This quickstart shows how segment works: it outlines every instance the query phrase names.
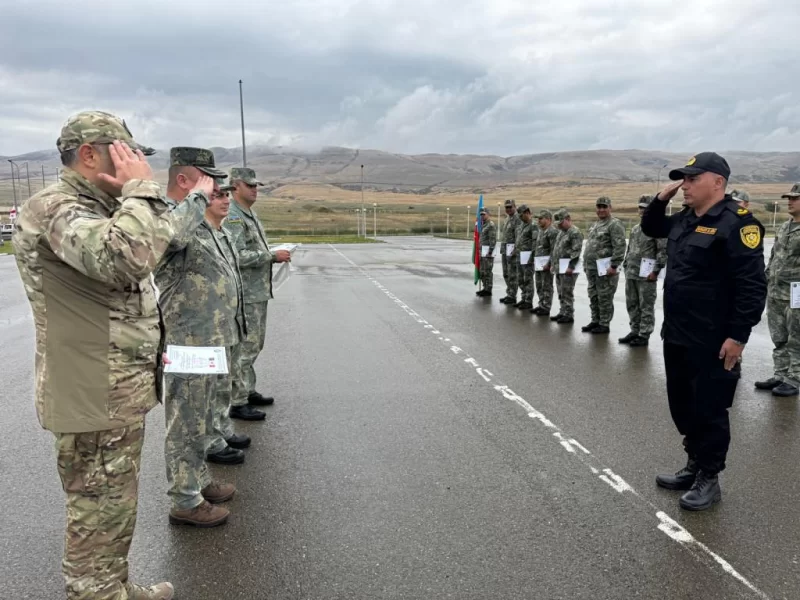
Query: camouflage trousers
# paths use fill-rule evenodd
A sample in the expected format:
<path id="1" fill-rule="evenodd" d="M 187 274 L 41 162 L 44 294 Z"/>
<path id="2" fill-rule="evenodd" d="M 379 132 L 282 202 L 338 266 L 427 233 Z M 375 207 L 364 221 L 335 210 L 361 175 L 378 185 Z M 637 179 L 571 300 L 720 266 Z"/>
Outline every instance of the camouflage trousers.
<path id="1" fill-rule="evenodd" d="M 535 289 L 539 299 L 538 307 L 545 310 L 549 313 L 551 309 L 553 297 L 553 275 L 552 271 L 538 271 L 534 273 L 535 285 Z"/>
<path id="2" fill-rule="evenodd" d="M 104 431 L 72 434 L 55 433 L 55 445 L 58 470 L 66 497 L 66 532 L 62 566 L 68 600 L 128 600 L 128 554 L 137 518 L 138 484 L 145 425 L 143 420 L 126 427 Z"/>
<path id="3" fill-rule="evenodd" d="M 506 283 L 506 295 L 507 297 L 516 299 L 518 287 L 518 281 L 517 258 L 506 256 L 506 252 L 505 245 L 501 246 L 502 252 L 502 262 L 503 276 Z"/>
<path id="4" fill-rule="evenodd" d="M 791 309 L 789 299 L 781 299 L 768 294 L 767 303 L 767 317 L 770 334 L 774 347 L 773 352 L 774 376 L 782 381 L 795 386 L 800 385 L 800 309 Z"/>
<path id="5" fill-rule="evenodd" d="M 531 303 L 533 299 L 533 266 L 530 261 L 533 259 L 529 259 L 529 263 L 524 265 L 521 263 L 521 259 L 518 255 L 517 260 L 517 267 L 519 283 L 519 287 L 521 292 L 521 301 Z"/>
<path id="6" fill-rule="evenodd" d="M 226 356 L 228 364 L 228 374 L 218 375 L 215 387 L 215 392 L 211 405 L 213 420 L 213 428 L 207 439 L 207 453 L 216 453 L 225 449 L 228 445 L 225 440 L 235 434 L 233 421 L 228 414 L 234 398 L 246 397 L 246 391 L 243 391 L 243 382 L 241 354 L 242 343 L 226 348 Z"/>
<path id="7" fill-rule="evenodd" d="M 597 272 L 587 270 L 588 292 L 590 302 L 591 318 L 591 323 L 597 323 L 602 326 L 608 326 L 613 318 L 614 314 L 614 296 L 618 287 L 619 275 L 611 275 L 599 276 Z"/>
<path id="8" fill-rule="evenodd" d="M 574 317 L 574 289 L 577 278 L 577 273 L 572 275 L 560 274 L 556 275 L 556 283 L 560 306 L 558 314 L 567 317 Z"/>
<path id="9" fill-rule="evenodd" d="M 481 257 L 480 262 L 480 277 L 483 290 L 488 291 L 492 291 L 493 285 L 493 269 L 494 259 L 493 255 L 488 257 Z"/>
<path id="10" fill-rule="evenodd" d="M 241 369 L 242 377 L 239 395 L 232 398 L 232 405 L 243 405 L 247 403 L 247 396 L 252 392 L 256 392 L 256 376 L 254 365 L 257 358 L 264 348 L 267 323 L 268 301 L 245 304 L 245 314 L 248 331 L 248 335 L 241 345 Z"/>
<path id="11" fill-rule="evenodd" d="M 648 338 L 653 332 L 655 325 L 655 304 L 657 296 L 657 282 L 631 276 L 626 278 L 626 304 L 629 317 L 631 332 L 644 338 Z"/>
<path id="12" fill-rule="evenodd" d="M 200 505 L 204 499 L 200 491 L 212 482 L 205 460 L 208 435 L 213 431 L 212 405 L 216 388 L 217 375 L 196 375 L 169 373 L 165 375 L 165 396 L 164 403 L 166 423 L 165 458 L 168 486 L 168 493 L 176 510 L 188 510 Z"/>

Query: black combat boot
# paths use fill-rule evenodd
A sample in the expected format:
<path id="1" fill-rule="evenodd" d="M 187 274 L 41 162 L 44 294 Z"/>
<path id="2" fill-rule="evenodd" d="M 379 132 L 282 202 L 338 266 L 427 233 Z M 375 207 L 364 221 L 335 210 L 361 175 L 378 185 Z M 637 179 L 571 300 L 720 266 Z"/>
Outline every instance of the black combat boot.
<path id="1" fill-rule="evenodd" d="M 637 336 L 628 343 L 632 347 L 644 347 L 649 345 L 649 338 L 641 336 Z"/>
<path id="2" fill-rule="evenodd" d="M 551 321 L 557 321 L 561 319 L 563 315 L 562 315 L 559 313 L 555 315 L 549 317 Z"/>
<path id="3" fill-rule="evenodd" d="M 689 490 L 694 483 L 698 470 L 697 462 L 693 459 L 689 458 L 685 467 L 673 475 L 671 474 L 661 474 L 657 475 L 656 480 L 657 485 L 663 488 L 674 490 Z"/>
<path id="4" fill-rule="evenodd" d="M 590 332 L 592 331 L 600 325 L 596 322 L 591 322 L 580 329 L 584 332 Z"/>
<path id="5" fill-rule="evenodd" d="M 699 511 L 707 509 L 721 500 L 721 490 L 717 474 L 708 474 L 701 470 L 699 470 L 691 489 L 680 498 L 679 503 L 683 509 L 693 511 Z"/>
<path id="6" fill-rule="evenodd" d="M 772 395 L 780 397 L 786 397 L 797 396 L 800 392 L 797 387 L 790 384 L 784 382 L 779 385 L 772 390 Z"/>
<path id="7" fill-rule="evenodd" d="M 633 332 L 630 332 L 630 333 L 623 337 L 618 339 L 619 344 L 627 344 L 631 342 L 632 340 L 638 336 L 639 335 Z"/>
<path id="8" fill-rule="evenodd" d="M 249 393 L 247 401 L 248 405 L 255 406 L 271 406 L 274 402 L 274 397 L 266 397 L 258 392 L 254 391 Z"/>
<path id="9" fill-rule="evenodd" d="M 558 318 L 556 322 L 559 324 L 570 324 L 574 322 L 574 321 L 573 317 L 563 316 L 563 315 Z"/>
<path id="10" fill-rule="evenodd" d="M 772 377 L 764 381 L 759 381 L 755 382 L 755 387 L 760 390 L 772 390 L 781 385 L 783 381 L 775 377 Z"/>
<path id="11" fill-rule="evenodd" d="M 610 333 L 610 329 L 608 326 L 598 325 L 593 329 L 589 330 L 589 333 L 596 334 L 606 334 Z"/>

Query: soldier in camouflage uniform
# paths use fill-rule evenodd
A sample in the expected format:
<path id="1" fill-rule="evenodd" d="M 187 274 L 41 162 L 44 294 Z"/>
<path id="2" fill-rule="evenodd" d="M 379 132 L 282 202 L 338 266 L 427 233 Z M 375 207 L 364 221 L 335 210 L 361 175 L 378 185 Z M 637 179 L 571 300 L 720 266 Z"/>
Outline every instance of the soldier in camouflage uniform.
<path id="1" fill-rule="evenodd" d="M 791 307 L 791 287 L 793 283 L 800 282 L 800 183 L 795 183 L 790 192 L 781 196 L 788 199 L 788 211 L 791 218 L 782 224 L 777 232 L 766 271 L 768 284 L 767 307 L 767 316 L 770 335 L 774 345 L 773 355 L 774 375 L 765 381 L 755 382 L 755 388 L 765 390 L 772 390 L 772 394 L 779 397 L 798 396 L 800 385 L 800 309 Z"/>
<path id="2" fill-rule="evenodd" d="M 533 265 L 532 254 L 538 235 L 538 228 L 532 222 L 531 209 L 523 203 L 519 208 L 521 223 L 517 231 L 514 251 L 517 258 L 517 268 L 519 276 L 521 295 L 521 301 L 513 305 L 519 310 L 529 310 L 533 308 Z M 522 252 L 526 252 L 527 263 L 522 263 Z"/>
<path id="3" fill-rule="evenodd" d="M 535 289 L 539 299 L 539 303 L 537 307 L 531 309 L 530 312 L 539 316 L 550 316 L 553 296 L 553 277 L 558 265 L 548 263 L 542 271 L 534 271 Z M 534 252 L 534 257 L 552 257 L 553 251 L 558 233 L 558 229 L 552 225 L 552 213 L 545 209 L 538 212 L 538 223 L 539 229 Z"/>
<path id="4" fill-rule="evenodd" d="M 494 253 L 497 241 L 497 229 L 491 218 L 489 213 L 485 208 L 480 211 L 482 222 L 479 244 L 481 251 L 483 247 L 488 246 L 489 250 L 487 256 L 481 256 L 480 265 L 480 273 L 482 285 L 482 289 L 476 292 L 476 295 L 482 297 L 489 297 L 492 295 L 493 281 L 493 275 Z"/>
<path id="5" fill-rule="evenodd" d="M 223 248 L 228 245 L 228 256 L 235 255 L 233 244 L 224 231 L 209 221 L 209 211 L 222 200 L 218 182 L 212 181 L 212 199 L 203 222 L 192 232 L 173 242 L 154 275 L 160 291 L 160 304 L 166 325 L 166 343 L 181 346 L 204 346 L 228 348 L 242 340 L 246 331 L 246 324 L 238 319 L 241 299 L 237 265 L 229 261 Z M 167 476 L 172 506 L 169 516 L 170 523 L 209 527 L 225 524 L 230 511 L 217 505 L 230 499 L 235 493 L 235 486 L 212 481 L 205 461 L 208 442 L 214 431 L 213 409 L 219 378 L 211 374 L 166 373 L 165 378 L 165 414 L 166 422 L 165 453 Z M 205 176 L 221 180 L 227 176 L 215 168 L 212 151 L 201 148 L 177 147 L 171 149 L 167 196 L 175 214 L 198 193 L 192 192 L 197 182 Z M 243 452 L 226 445 L 222 450 L 208 454 L 208 460 L 225 464 L 241 463 L 244 459 Z"/>
<path id="6" fill-rule="evenodd" d="M 265 397 L 256 390 L 255 361 L 264 348 L 267 323 L 268 302 L 272 297 L 272 264 L 290 261 L 291 255 L 287 250 L 270 251 L 264 228 L 253 207 L 257 197 L 257 187 L 264 184 L 257 180 L 255 172 L 248 168 L 232 168 L 230 174 L 230 182 L 234 189 L 230 213 L 225 225 L 232 233 L 237 250 L 244 291 L 244 307 L 248 328 L 248 334 L 241 347 L 241 380 L 238 392 L 231 397 L 230 418 L 246 420 L 263 420 L 267 414 L 252 407 L 271 405 L 275 400 L 271 397 Z M 232 431 L 232 424 L 228 418 L 224 431 Z"/>
<path id="7" fill-rule="evenodd" d="M 128 554 L 136 523 L 139 475 L 146 414 L 157 404 L 161 353 L 159 348 L 161 328 L 152 273 L 176 232 L 145 156 L 154 151 L 137 145 L 124 122 L 111 114 L 95 111 L 76 114 L 66 122 L 56 143 L 64 166 L 60 180 L 24 202 L 13 239 L 17 264 L 33 313 L 36 333 L 35 364 L 36 411 L 41 426 L 54 433 L 58 471 L 66 497 L 66 531 L 62 566 L 68 600 L 169 600 L 175 595 L 171 583 L 145 588 L 128 582 Z M 201 219 L 204 205 L 194 208 L 195 223 Z"/>
<path id="8" fill-rule="evenodd" d="M 747 209 L 749 208 L 750 198 L 749 193 L 743 190 L 734 189 L 731 193 L 732 198 L 738 203 L 741 208 Z"/>
<path id="9" fill-rule="evenodd" d="M 583 242 L 583 236 L 580 230 L 572 224 L 571 217 L 567 209 L 561 208 L 554 216 L 556 226 L 559 230 L 555 243 L 550 263 L 552 269 L 556 269 L 556 283 L 560 306 L 559 313 L 549 318 L 560 324 L 574 323 L 574 287 L 578 274 L 574 272 L 580 259 Z M 565 273 L 561 273 L 560 264 L 560 259 L 569 259 L 568 267 Z"/>
<path id="10" fill-rule="evenodd" d="M 636 224 L 632 229 L 626 253 L 622 265 L 625 273 L 626 287 L 626 303 L 631 329 L 630 333 L 619 339 L 619 343 L 635 346 L 647 346 L 655 325 L 655 304 L 657 296 L 657 282 L 660 271 L 666 266 L 666 258 L 667 238 L 657 239 L 646 236 L 641 230 L 641 224 Z M 655 266 L 651 274 L 644 278 L 639 275 L 643 257 L 655 260 Z M 653 197 L 644 194 L 639 200 L 638 206 L 640 219 Z"/>
<path id="11" fill-rule="evenodd" d="M 505 206 L 506 218 L 503 224 L 501 235 L 501 258 L 504 278 L 507 287 L 506 292 L 506 296 L 500 299 L 500 302 L 506 304 L 515 304 L 517 301 L 518 280 L 517 263 L 512 251 L 512 256 L 508 255 L 508 246 L 515 244 L 517 227 L 521 220 L 517 213 L 515 204 L 513 200 L 505 200 Z"/>
<path id="12" fill-rule="evenodd" d="M 618 286 L 619 276 L 618 270 L 624 258 L 626 247 L 625 228 L 619 220 L 611 216 L 611 199 L 603 195 L 596 202 L 597 222 L 589 228 L 583 262 L 587 277 L 591 314 L 591 322 L 582 328 L 582 331 L 594 334 L 605 334 L 610 332 L 609 326 L 614 314 L 614 296 Z M 606 274 L 598 273 L 597 259 L 610 258 L 610 266 Z"/>

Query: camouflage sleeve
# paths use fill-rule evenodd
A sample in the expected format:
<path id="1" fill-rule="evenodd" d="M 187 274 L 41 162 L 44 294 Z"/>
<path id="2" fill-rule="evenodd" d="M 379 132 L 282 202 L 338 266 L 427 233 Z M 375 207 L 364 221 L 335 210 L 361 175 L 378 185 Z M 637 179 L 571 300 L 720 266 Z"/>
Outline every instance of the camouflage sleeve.
<path id="1" fill-rule="evenodd" d="M 241 222 L 226 225 L 232 233 L 233 239 L 238 258 L 240 269 L 250 269 L 259 268 L 269 264 L 272 260 L 272 254 L 261 249 L 253 250 L 247 249 L 244 233 L 244 224 Z"/>
<path id="2" fill-rule="evenodd" d="M 569 246 L 570 255 L 569 256 L 570 259 L 569 268 L 575 268 L 581 256 L 583 243 L 583 234 L 576 228 L 572 228 L 570 235 Z"/>
<path id="3" fill-rule="evenodd" d="M 170 216 L 174 232 L 174 236 L 170 244 L 170 251 L 176 251 L 185 248 L 193 237 L 197 229 L 205 219 L 205 210 L 208 203 L 206 195 L 201 192 L 195 192 L 186 197 L 181 203 L 170 212 Z"/>
<path id="4" fill-rule="evenodd" d="M 615 268 L 619 266 L 625 257 L 626 249 L 626 239 L 624 226 L 620 222 L 616 222 L 611 225 L 610 235 L 612 247 L 611 265 Z"/>
<path id="5" fill-rule="evenodd" d="M 633 230 L 632 230 L 630 238 L 626 246 L 625 254 L 621 265 L 624 270 L 627 266 L 629 256 L 630 252 L 631 242 L 633 238 Z"/>
<path id="6" fill-rule="evenodd" d="M 167 205 L 162 197 L 159 184 L 150 180 L 131 180 L 123 187 L 120 208 L 108 219 L 86 210 L 76 203 L 62 205 L 50 221 L 45 237 L 54 253 L 63 261 L 86 276 L 104 282 L 140 282 L 153 272 L 166 251 L 173 236 L 173 231 Z"/>
<path id="7" fill-rule="evenodd" d="M 668 238 L 658 238 L 655 240 L 656 248 L 656 260 L 655 271 L 660 272 L 666 266 L 667 262 L 667 250 Z"/>
<path id="8" fill-rule="evenodd" d="M 552 228 L 548 230 L 548 234 L 550 237 L 550 246 L 551 250 L 554 249 L 555 245 L 558 235 L 558 231 L 556 228 Z"/>
<path id="9" fill-rule="evenodd" d="M 497 230 L 496 226 L 492 223 L 492 225 L 490 229 L 490 237 L 489 244 L 493 249 L 497 242 Z"/>

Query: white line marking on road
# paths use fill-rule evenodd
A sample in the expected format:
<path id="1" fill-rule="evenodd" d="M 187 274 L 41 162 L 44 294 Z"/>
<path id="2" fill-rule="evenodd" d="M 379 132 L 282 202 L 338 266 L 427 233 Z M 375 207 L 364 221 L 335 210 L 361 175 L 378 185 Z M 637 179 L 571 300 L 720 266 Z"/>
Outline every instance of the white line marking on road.
<path id="1" fill-rule="evenodd" d="M 575 439 L 567 436 L 551 421 L 542 413 L 533 407 L 507 385 L 491 385 L 494 389 L 508 399 L 521 407 L 531 419 L 538 421 L 546 428 L 555 430 L 553 436 L 565 450 L 582 462 L 592 473 L 617 492 L 648 506 L 654 513 L 659 522 L 657 528 L 670 538 L 685 548 L 700 562 L 707 565 L 712 562 L 722 568 L 725 573 L 733 577 L 762 600 L 770 600 L 767 595 L 735 570 L 733 566 L 696 539 L 685 529 L 649 500 L 643 497 L 622 478 L 600 463 L 595 456 Z M 391 300 L 410 316 L 419 322 L 430 325 L 405 303 L 369 274 L 367 270 L 359 266 L 333 246 L 328 246 L 359 271 Z M 492 383 L 483 373 L 495 376 L 482 368 L 474 357 L 469 356 L 463 361 L 475 368 L 478 375 L 487 382 Z M 450 344 L 450 338 L 439 337 L 453 354 L 466 353 L 463 349 Z M 434 328 L 431 332 L 438 335 L 440 331 Z M 576 448 L 582 452 L 576 452 Z"/>

